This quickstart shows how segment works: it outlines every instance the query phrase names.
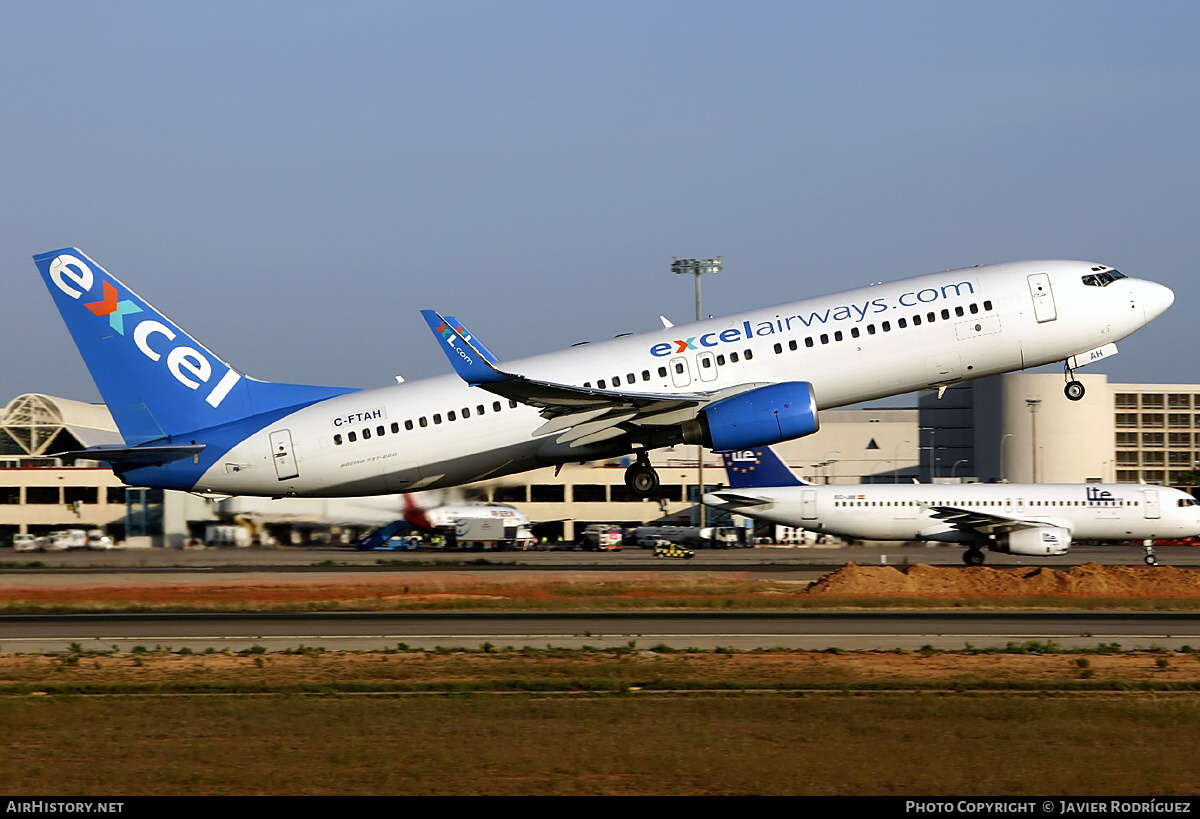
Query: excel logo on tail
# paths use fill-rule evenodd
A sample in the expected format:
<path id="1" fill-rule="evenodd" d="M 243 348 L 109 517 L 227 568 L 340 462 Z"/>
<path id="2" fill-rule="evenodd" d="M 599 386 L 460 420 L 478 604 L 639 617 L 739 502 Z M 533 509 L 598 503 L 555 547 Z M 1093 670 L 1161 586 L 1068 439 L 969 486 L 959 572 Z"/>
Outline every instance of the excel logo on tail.
<path id="1" fill-rule="evenodd" d="M 93 313 L 98 316 L 108 315 L 111 327 L 124 336 L 124 317 L 128 314 L 142 312 L 142 308 L 129 300 L 119 300 L 118 291 L 113 285 L 106 281 L 102 283 L 104 297 L 102 301 L 87 303 L 84 306 Z"/>
<path id="2" fill-rule="evenodd" d="M 131 299 L 122 297 L 116 285 L 107 280 L 101 280 L 100 300 L 84 302 L 84 307 L 97 317 L 106 318 L 111 329 L 121 336 L 130 336 L 140 352 L 153 362 L 164 362 L 168 371 L 177 381 L 190 389 L 197 390 L 212 379 L 213 363 L 203 352 L 185 344 L 171 345 L 179 334 L 168 325 L 154 318 L 143 317 L 135 323 L 133 317 L 147 310 Z M 55 257 L 47 268 L 51 279 L 61 292 L 78 301 L 85 295 L 94 295 L 95 275 L 91 266 L 75 256 L 66 254 Z M 207 395 L 204 401 L 213 407 L 218 407 L 241 377 L 239 373 L 228 367 L 226 372 Z"/>

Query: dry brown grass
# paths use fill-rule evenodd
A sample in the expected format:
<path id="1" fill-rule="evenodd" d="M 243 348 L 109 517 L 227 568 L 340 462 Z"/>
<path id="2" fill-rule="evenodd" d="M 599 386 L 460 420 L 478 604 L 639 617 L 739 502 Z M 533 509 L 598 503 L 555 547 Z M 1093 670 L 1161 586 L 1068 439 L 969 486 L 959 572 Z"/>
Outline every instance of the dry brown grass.
<path id="1" fill-rule="evenodd" d="M 1139 684 L 1200 682 L 1200 660 L 1183 654 L 945 654 L 782 652 L 740 654 L 631 652 L 315 653 L 183 656 L 179 654 L 0 656 L 0 687 L 28 693 L 0 696 L 0 728 L 5 738 L 0 790 L 12 795 L 321 794 L 585 794 L 1194 795 L 1200 790 L 1200 693 L 1134 690 Z M 199 683 L 217 690 L 259 689 L 277 694 L 178 694 Z M 63 688 L 143 692 L 94 696 L 43 693 Z M 1088 694 L 1066 690 L 1083 679 L 1104 687 Z M 355 687 L 391 693 L 345 694 Z M 534 680 L 543 691 L 521 690 Z"/>

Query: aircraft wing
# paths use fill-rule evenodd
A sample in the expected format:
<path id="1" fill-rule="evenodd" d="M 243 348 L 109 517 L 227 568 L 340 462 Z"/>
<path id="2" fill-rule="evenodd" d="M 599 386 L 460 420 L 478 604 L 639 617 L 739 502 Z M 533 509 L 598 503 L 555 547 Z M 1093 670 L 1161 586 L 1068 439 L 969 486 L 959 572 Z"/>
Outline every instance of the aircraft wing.
<path id="1" fill-rule="evenodd" d="M 941 505 L 928 507 L 934 518 L 945 521 L 961 529 L 968 529 L 985 532 L 1009 532 L 1022 529 L 1043 527 L 1049 525 L 1062 525 L 1045 520 L 1035 520 L 958 507 Z"/>
<path id="2" fill-rule="evenodd" d="M 457 320 L 449 319 L 432 310 L 423 310 L 422 314 L 457 373 L 469 384 L 514 401 L 538 408 L 547 422 L 534 432 L 534 436 L 562 432 L 557 442 L 580 446 L 625 434 L 624 424 L 655 426 L 675 424 L 685 419 L 678 413 L 758 385 L 749 384 L 730 390 L 673 394 L 648 393 L 593 389 L 544 381 L 509 372 L 496 366 L 498 362 Z"/>

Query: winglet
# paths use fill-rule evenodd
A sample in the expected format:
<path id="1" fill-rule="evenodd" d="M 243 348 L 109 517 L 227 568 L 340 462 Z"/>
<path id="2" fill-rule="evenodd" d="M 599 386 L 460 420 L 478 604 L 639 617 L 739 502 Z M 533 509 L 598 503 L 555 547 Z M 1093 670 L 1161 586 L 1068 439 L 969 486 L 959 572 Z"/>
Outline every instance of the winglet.
<path id="1" fill-rule="evenodd" d="M 761 449 L 723 453 L 722 458 L 729 480 L 730 488 L 745 488 L 775 486 L 788 486 L 805 485 L 805 482 L 797 478 L 794 474 L 768 446 Z"/>
<path id="2" fill-rule="evenodd" d="M 434 310 L 422 310 L 421 313 L 435 336 L 443 344 L 443 351 L 460 377 L 473 386 L 510 380 L 514 377 L 491 366 L 495 358 L 482 352 L 470 342 L 469 335 L 465 335 L 456 328 L 457 323 L 442 316 Z"/>
<path id="3" fill-rule="evenodd" d="M 474 347 L 490 364 L 498 364 L 500 360 L 455 317 L 451 316 L 446 316 L 445 320 L 453 330 L 463 337 L 465 341 Z"/>

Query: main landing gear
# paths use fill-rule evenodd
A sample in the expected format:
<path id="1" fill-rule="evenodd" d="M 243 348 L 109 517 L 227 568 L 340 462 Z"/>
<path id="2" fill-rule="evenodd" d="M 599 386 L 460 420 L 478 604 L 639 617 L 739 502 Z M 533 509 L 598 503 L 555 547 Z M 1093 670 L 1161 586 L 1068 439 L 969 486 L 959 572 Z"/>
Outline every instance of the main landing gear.
<path id="1" fill-rule="evenodd" d="M 1072 401 L 1079 401 L 1085 396 L 1085 386 L 1074 377 L 1073 369 L 1064 361 L 1064 375 L 1067 380 L 1064 390 L 1065 396 Z"/>
<path id="2" fill-rule="evenodd" d="M 977 547 L 970 547 L 963 555 L 963 561 L 968 566 L 979 566 L 983 564 L 985 559 L 985 555 L 983 551 Z"/>
<path id="3" fill-rule="evenodd" d="M 640 498 L 650 498 L 658 489 L 661 482 L 655 469 L 651 466 L 647 452 L 639 449 L 635 463 L 628 467 L 625 474 L 625 482 L 630 491 Z"/>

